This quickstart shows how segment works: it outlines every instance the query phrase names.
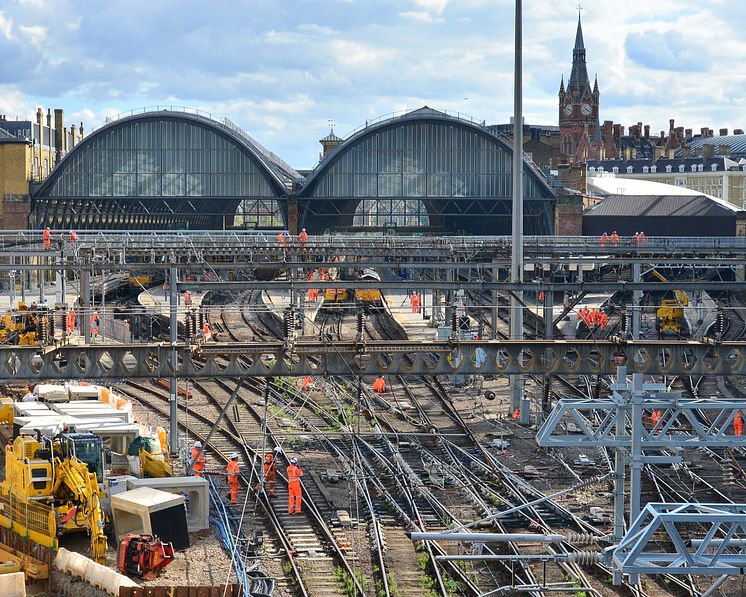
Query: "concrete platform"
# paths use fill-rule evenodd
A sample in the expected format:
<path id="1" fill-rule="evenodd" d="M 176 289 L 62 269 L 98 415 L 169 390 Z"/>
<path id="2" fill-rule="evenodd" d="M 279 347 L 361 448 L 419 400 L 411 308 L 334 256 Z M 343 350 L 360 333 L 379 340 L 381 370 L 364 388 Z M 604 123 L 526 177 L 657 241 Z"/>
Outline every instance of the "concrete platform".
<path id="1" fill-rule="evenodd" d="M 684 308 L 684 317 L 687 323 L 690 333 L 690 338 L 700 338 L 704 336 L 709 328 L 716 322 L 717 316 L 717 304 L 704 290 L 701 294 L 701 301 L 699 305 L 694 304 L 694 297 L 690 295 L 690 302 L 689 306 Z"/>
<path id="2" fill-rule="evenodd" d="M 436 336 L 436 329 L 430 326 L 431 320 L 427 320 L 423 318 L 423 313 L 412 313 L 411 304 L 408 294 L 403 291 L 388 291 L 383 293 L 387 308 L 392 316 L 406 331 L 410 340 L 434 340 Z M 423 293 L 424 298 L 423 302 L 422 311 L 428 314 L 432 313 L 432 300 L 429 293 Z"/>
<path id="3" fill-rule="evenodd" d="M 206 479 L 192 476 L 187 477 L 147 478 L 126 477 L 126 486 L 130 490 L 142 487 L 147 487 L 174 494 L 185 496 L 187 515 L 187 525 L 190 533 L 209 528 L 209 485 Z"/>
<path id="4" fill-rule="evenodd" d="M 166 317 L 170 317 L 170 304 L 168 298 L 168 288 L 165 292 L 157 287 L 145 290 L 138 295 L 138 303 L 143 307 L 156 315 Z M 192 303 L 191 308 L 199 309 L 206 293 L 202 292 L 190 292 Z M 179 314 L 182 314 L 187 307 L 183 303 L 183 293 L 177 293 L 177 302 Z"/>

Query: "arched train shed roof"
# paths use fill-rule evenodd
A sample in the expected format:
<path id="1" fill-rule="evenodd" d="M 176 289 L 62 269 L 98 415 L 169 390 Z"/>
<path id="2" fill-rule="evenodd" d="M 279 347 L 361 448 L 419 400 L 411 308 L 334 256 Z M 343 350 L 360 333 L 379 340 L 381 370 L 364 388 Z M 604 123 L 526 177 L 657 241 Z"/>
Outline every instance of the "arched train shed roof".
<path id="1" fill-rule="evenodd" d="M 101 138 L 115 129 L 130 127 L 139 123 L 166 120 L 180 122 L 204 128 L 226 139 L 250 159 L 265 176 L 267 182 L 277 197 L 285 196 L 294 184 L 301 180 L 301 175 L 289 166 L 278 157 L 262 146 L 228 119 L 216 120 L 202 113 L 163 109 L 156 109 L 119 117 L 96 129 L 64 156 L 39 188 L 34 194 L 38 197 L 49 196 L 52 189 L 69 164 Z"/>
<path id="2" fill-rule="evenodd" d="M 316 187 L 323 178 L 334 166 L 338 162 L 351 151 L 372 136 L 387 130 L 419 123 L 428 123 L 453 126 L 468 130 L 493 143 L 497 147 L 505 152 L 512 160 L 513 150 L 512 143 L 508 143 L 501 137 L 480 124 L 424 106 L 405 114 L 388 118 L 366 126 L 356 131 L 329 153 L 306 178 L 299 195 L 306 198 L 313 197 Z M 528 162 L 524 162 L 524 175 L 536 184 L 541 199 L 554 199 L 554 193 L 542 175 Z M 435 200 L 441 196 L 432 196 Z"/>

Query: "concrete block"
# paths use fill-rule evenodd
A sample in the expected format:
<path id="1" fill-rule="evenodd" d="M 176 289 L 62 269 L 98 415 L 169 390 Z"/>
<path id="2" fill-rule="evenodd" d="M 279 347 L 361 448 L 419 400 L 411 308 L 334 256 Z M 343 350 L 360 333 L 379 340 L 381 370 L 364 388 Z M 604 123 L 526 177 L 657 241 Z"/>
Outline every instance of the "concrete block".
<path id="1" fill-rule="evenodd" d="M 120 587 L 138 587 L 138 584 L 127 577 L 78 553 L 70 551 L 61 547 L 54 561 L 54 565 L 57 569 L 84 580 L 88 583 L 114 596 L 118 597 Z M 1 593 L 5 597 L 5 593 Z"/>
<path id="2" fill-rule="evenodd" d="M 184 496 L 187 513 L 187 525 L 190 533 L 195 532 L 209 528 L 209 485 L 207 480 L 199 477 L 190 476 L 188 477 L 146 478 L 126 477 L 127 489 L 135 489 L 141 487 L 148 487 Z"/>
<path id="3" fill-rule="evenodd" d="M 140 487 L 111 497 L 111 506 L 117 543 L 128 533 L 135 533 L 155 535 L 163 540 L 172 542 L 175 550 L 184 549 L 189 546 L 189 542 L 184 497 L 148 487 Z"/>
<path id="4" fill-rule="evenodd" d="M 0 575 L 0 594 L 4 597 L 26 597 L 25 581 L 24 572 L 16 572 L 14 573 Z"/>

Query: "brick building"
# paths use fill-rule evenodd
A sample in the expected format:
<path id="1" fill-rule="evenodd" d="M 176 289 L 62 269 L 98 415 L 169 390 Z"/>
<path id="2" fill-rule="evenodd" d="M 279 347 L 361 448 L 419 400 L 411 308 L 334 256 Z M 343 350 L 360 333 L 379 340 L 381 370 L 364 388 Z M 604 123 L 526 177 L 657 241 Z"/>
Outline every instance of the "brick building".
<path id="1" fill-rule="evenodd" d="M 83 124 L 78 128 L 73 124 L 68 129 L 64 125 L 64 114 L 62 109 L 54 109 L 54 118 L 49 108 L 46 114 L 38 107 L 35 121 L 27 120 L 8 121 L 5 115 L 0 115 L 0 229 L 27 229 L 30 209 L 30 195 L 33 187 L 41 183 L 50 173 L 59 160 L 83 138 Z"/>

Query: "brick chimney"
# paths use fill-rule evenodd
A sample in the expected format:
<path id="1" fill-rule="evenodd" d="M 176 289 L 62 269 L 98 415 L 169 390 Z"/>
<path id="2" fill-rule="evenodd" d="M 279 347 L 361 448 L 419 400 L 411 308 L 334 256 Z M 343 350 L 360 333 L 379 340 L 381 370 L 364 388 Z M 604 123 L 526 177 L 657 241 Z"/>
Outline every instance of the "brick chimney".
<path id="1" fill-rule="evenodd" d="M 689 129 L 685 129 L 685 138 L 687 139 L 691 139 L 693 135 L 693 131 L 690 127 Z"/>
<path id="2" fill-rule="evenodd" d="M 702 127 L 700 131 L 701 137 L 704 139 L 708 138 L 708 128 L 706 127 Z"/>
<path id="3" fill-rule="evenodd" d="M 722 136 L 728 136 L 728 129 L 726 128 L 722 128 L 720 129 L 719 130 L 719 135 Z"/>
<path id="4" fill-rule="evenodd" d="M 614 124 L 613 127 L 613 136 L 616 140 L 620 139 L 623 134 L 623 127 L 619 124 Z"/>
<path id="5" fill-rule="evenodd" d="M 736 135 L 743 135 L 744 133 L 743 129 L 734 129 L 733 134 Z"/>
<path id="6" fill-rule="evenodd" d="M 55 156 L 55 160 L 56 162 L 60 160 L 64 152 L 65 131 L 64 126 L 64 113 L 62 109 L 57 108 L 54 112 L 55 124 L 55 134 L 54 138 Z"/>
<path id="7" fill-rule="evenodd" d="M 650 137 L 650 125 L 645 125 L 644 128 L 644 137 L 645 139 L 649 139 Z"/>

